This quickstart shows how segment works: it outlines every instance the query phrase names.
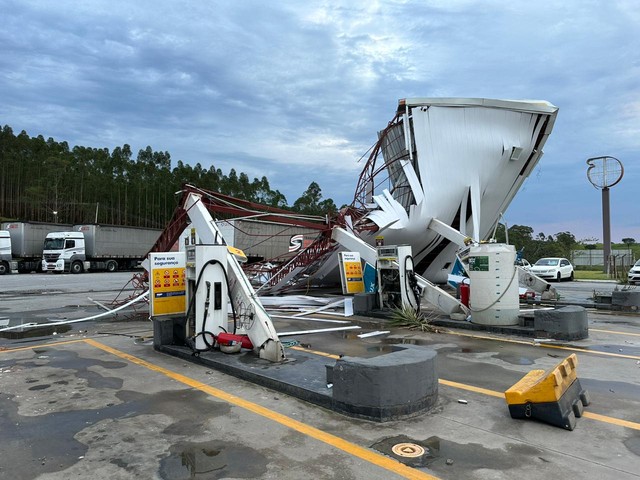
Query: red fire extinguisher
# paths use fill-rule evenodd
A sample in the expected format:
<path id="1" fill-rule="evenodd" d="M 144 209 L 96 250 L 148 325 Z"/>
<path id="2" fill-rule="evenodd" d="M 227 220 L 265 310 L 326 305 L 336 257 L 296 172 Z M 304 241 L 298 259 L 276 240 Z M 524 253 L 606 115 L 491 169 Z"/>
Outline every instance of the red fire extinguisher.
<path id="1" fill-rule="evenodd" d="M 251 340 L 245 335 L 240 335 L 222 332 L 215 337 L 219 345 L 227 345 L 231 342 L 241 342 L 242 348 L 249 349 L 254 349 Z"/>
<path id="2" fill-rule="evenodd" d="M 469 307 L 470 293 L 470 285 L 463 280 L 461 284 L 460 285 L 460 297 L 461 303 L 467 307 Z"/>

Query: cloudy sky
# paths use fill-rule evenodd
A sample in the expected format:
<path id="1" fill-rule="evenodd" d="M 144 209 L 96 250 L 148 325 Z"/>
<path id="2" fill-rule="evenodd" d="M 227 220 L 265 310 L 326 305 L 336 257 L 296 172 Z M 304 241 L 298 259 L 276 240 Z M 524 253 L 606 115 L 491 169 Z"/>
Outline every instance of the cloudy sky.
<path id="1" fill-rule="evenodd" d="M 625 165 L 625 177 L 611 192 L 613 242 L 627 236 L 640 240 L 640 3 L 635 0 L 493 1 L 489 0 L 355 1 L 164 1 L 56 1 L 0 0 L 0 124 L 74 145 L 112 148 L 128 143 L 135 152 L 147 146 L 171 153 L 174 167 L 177 161 L 245 172 L 252 178 L 266 175 L 272 187 L 284 193 L 291 205 L 314 180 L 338 205 L 351 202 L 361 164 L 356 163 L 376 140 L 376 134 L 394 115 L 400 97 L 470 97 L 547 100 L 560 108 L 555 128 L 545 147 L 545 155 L 505 215 L 509 225 L 528 225 L 547 235 L 569 230 L 579 239 L 594 237 L 602 240 L 601 195 L 586 179 L 586 158 L 601 155 L 617 156 Z"/>

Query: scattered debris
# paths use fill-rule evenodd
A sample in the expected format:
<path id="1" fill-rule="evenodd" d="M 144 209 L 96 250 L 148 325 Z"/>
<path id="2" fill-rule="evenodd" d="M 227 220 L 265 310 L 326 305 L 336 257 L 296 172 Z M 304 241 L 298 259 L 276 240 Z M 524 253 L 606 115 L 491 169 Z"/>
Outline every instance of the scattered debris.
<path id="1" fill-rule="evenodd" d="M 458 399 L 458 403 L 461 404 L 466 404 L 464 405 L 468 404 L 468 401 L 463 399 Z"/>
<path id="2" fill-rule="evenodd" d="M 387 334 L 391 332 L 389 331 L 372 331 L 374 332 L 370 332 L 357 335 L 359 339 L 360 338 L 367 338 L 380 335 Z"/>
<path id="3" fill-rule="evenodd" d="M 331 332 L 347 330 L 360 329 L 360 326 L 347 326 L 345 327 L 340 327 L 324 329 L 308 330 L 304 331 L 286 332 L 279 332 L 278 337 L 297 335 L 309 334 L 318 333 Z"/>

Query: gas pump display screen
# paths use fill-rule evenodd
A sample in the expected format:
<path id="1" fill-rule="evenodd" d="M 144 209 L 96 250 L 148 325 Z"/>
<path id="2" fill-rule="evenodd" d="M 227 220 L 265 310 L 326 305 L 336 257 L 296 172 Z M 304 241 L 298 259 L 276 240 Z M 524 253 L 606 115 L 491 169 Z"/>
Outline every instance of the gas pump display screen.
<path id="1" fill-rule="evenodd" d="M 396 246 L 388 246 L 386 247 L 378 247 L 377 250 L 378 260 L 397 260 L 398 255 L 398 251 Z"/>

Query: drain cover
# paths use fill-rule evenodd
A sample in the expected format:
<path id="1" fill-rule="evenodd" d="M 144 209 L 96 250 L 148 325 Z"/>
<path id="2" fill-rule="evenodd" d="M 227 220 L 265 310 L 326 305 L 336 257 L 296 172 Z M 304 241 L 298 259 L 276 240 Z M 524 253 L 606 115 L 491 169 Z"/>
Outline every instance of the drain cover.
<path id="1" fill-rule="evenodd" d="M 421 467 L 426 466 L 438 458 L 439 454 L 439 437 L 431 437 L 425 440 L 417 440 L 406 435 L 399 435 L 385 438 L 372 445 L 373 448 L 384 454 L 392 457 L 406 465 L 414 467 Z"/>
<path id="2" fill-rule="evenodd" d="M 402 457 L 409 458 L 415 458 L 420 457 L 426 453 L 425 448 L 417 444 L 413 443 L 408 443 L 398 443 L 392 447 L 392 452 L 397 455 Z"/>

